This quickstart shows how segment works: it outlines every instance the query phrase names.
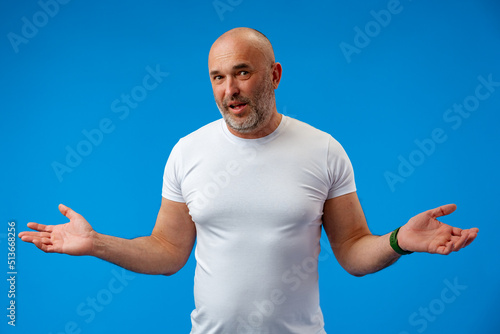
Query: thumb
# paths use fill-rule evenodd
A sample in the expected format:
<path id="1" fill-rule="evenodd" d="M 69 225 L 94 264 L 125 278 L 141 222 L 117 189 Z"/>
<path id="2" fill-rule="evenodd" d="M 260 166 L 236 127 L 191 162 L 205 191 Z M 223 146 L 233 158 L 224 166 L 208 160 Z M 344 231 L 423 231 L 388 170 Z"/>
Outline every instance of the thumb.
<path id="1" fill-rule="evenodd" d="M 448 205 L 444 205 L 431 210 L 429 210 L 429 212 L 432 218 L 435 218 L 443 216 L 450 214 L 456 210 L 457 206 L 454 204 L 446 204 Z"/>
<path id="2" fill-rule="evenodd" d="M 60 212 L 65 216 L 71 220 L 72 219 L 76 218 L 78 214 L 70 208 L 62 204 L 59 204 L 58 209 L 59 207 Z"/>

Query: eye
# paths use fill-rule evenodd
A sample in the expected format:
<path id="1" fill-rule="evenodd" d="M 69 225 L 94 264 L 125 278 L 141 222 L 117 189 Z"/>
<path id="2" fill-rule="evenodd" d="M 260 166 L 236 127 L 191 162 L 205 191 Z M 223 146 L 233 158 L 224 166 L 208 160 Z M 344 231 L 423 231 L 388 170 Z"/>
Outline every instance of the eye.
<path id="1" fill-rule="evenodd" d="M 217 84 L 221 84 L 224 80 L 224 76 L 219 74 L 217 74 L 212 77 L 212 81 L 213 83 L 219 85 Z"/>
<path id="2" fill-rule="evenodd" d="M 248 76 L 250 73 L 247 71 L 243 71 L 245 70 L 241 71 L 238 73 L 240 76 Z"/>

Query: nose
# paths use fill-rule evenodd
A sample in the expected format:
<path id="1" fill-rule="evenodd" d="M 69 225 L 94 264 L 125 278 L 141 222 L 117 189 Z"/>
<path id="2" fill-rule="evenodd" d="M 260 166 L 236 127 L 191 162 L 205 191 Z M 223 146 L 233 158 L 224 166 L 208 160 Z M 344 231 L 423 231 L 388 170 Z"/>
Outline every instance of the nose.
<path id="1" fill-rule="evenodd" d="M 232 76 L 228 76 L 226 80 L 226 82 L 225 93 L 226 97 L 230 97 L 238 95 L 240 93 L 237 80 L 233 77 Z"/>

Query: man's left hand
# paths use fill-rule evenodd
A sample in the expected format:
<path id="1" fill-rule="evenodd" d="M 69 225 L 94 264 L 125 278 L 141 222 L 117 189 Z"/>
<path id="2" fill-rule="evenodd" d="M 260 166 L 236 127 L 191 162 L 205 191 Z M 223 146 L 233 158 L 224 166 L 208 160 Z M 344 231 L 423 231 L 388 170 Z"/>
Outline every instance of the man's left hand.
<path id="1" fill-rule="evenodd" d="M 437 218 L 452 213 L 456 208 L 456 204 L 448 204 L 437 208 L 420 213 L 409 220 L 408 223 L 401 227 L 398 233 L 398 245 L 403 249 L 407 251 L 420 252 L 447 255 L 454 251 L 458 251 L 468 245 L 476 238 L 479 228 L 462 229 L 445 224 L 437 220 Z"/>

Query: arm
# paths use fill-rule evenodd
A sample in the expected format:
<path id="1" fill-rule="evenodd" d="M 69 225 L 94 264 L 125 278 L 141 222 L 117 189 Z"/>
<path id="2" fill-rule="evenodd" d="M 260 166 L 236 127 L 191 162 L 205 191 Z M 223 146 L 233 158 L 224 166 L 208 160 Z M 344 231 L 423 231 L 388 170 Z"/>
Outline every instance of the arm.
<path id="1" fill-rule="evenodd" d="M 361 276 L 375 272 L 385 268 L 398 260 L 400 256 L 392 248 L 389 241 L 390 233 L 380 236 L 372 235 L 369 229 L 356 193 L 355 192 L 327 200 L 324 205 L 323 226 L 328 237 L 333 251 L 337 259 L 344 269 L 355 276 Z M 436 218 L 450 213 L 455 210 L 455 205 L 446 205 L 435 209 L 424 212 L 414 217 L 400 229 L 398 236 L 398 244 L 405 250 L 419 252 L 446 254 L 457 251 L 471 243 L 477 235 L 478 229 L 462 230 L 439 222 Z"/>
<path id="2" fill-rule="evenodd" d="M 79 214 L 64 205 L 59 206 L 61 213 L 71 220 L 68 224 L 56 225 L 43 225 L 29 222 L 28 227 L 38 232 L 22 232 L 18 235 L 23 241 L 30 242 L 43 251 L 49 253 L 62 253 L 72 255 L 91 255 L 113 263 L 132 271 L 148 274 L 159 274 L 170 275 L 181 269 L 188 260 L 196 238 L 196 230 L 188 211 L 186 204 L 175 202 L 163 198 L 155 226 L 150 236 L 142 237 L 129 240 L 96 233 L 87 221 Z"/>

